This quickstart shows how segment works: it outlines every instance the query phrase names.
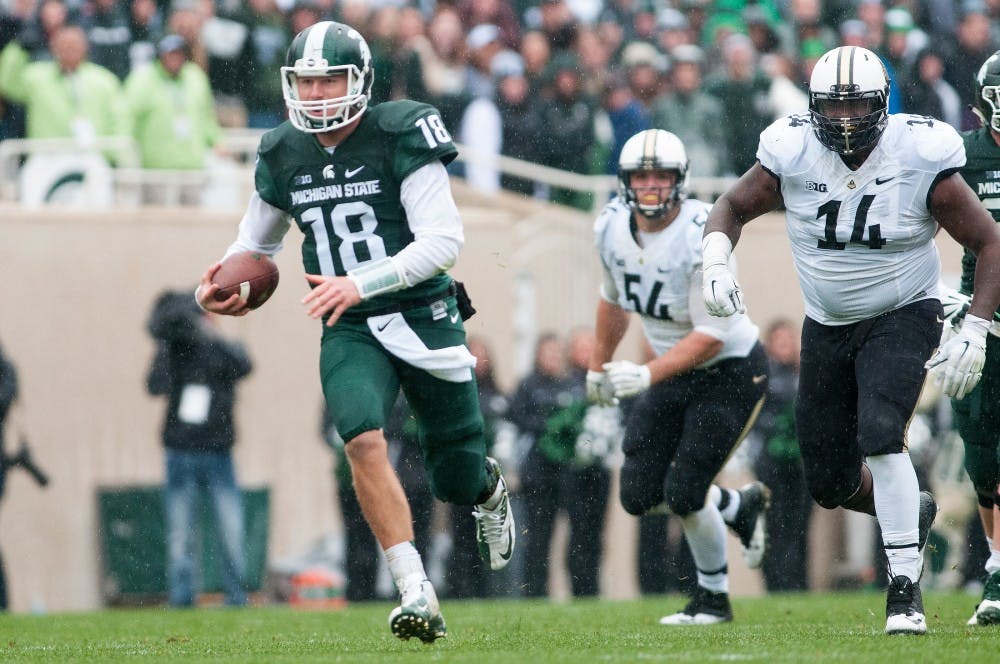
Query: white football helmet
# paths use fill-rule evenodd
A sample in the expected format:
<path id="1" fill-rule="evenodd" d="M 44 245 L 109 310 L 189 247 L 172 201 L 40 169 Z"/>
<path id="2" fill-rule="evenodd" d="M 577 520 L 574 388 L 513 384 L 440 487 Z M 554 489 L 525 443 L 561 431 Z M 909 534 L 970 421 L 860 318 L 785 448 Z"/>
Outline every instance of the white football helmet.
<path id="1" fill-rule="evenodd" d="M 875 146 L 888 122 L 889 79 L 884 66 L 876 54 L 865 48 L 853 46 L 842 46 L 829 51 L 821 57 L 814 67 L 809 86 L 809 107 L 813 128 L 818 139 L 828 148 L 842 155 L 849 155 Z"/>
<path id="2" fill-rule="evenodd" d="M 676 135 L 661 129 L 652 129 L 639 132 L 626 141 L 619 156 L 619 168 L 618 177 L 620 194 L 627 204 L 649 218 L 658 218 L 688 196 L 688 160 L 685 147 Z M 634 189 L 631 185 L 631 174 L 641 170 L 671 170 L 677 173 L 676 181 L 668 195 L 659 197 L 660 201 L 657 205 L 642 204 L 638 200 Z"/>
<path id="3" fill-rule="evenodd" d="M 299 130 L 310 133 L 322 133 L 339 128 L 357 120 L 367 107 L 374 78 L 371 51 L 366 41 L 358 31 L 344 24 L 331 21 L 323 21 L 304 29 L 293 39 L 286 56 L 285 66 L 281 67 L 282 88 L 290 122 Z M 304 101 L 299 98 L 297 78 L 329 76 L 338 73 L 345 73 L 348 81 L 347 94 L 338 98 Z"/>

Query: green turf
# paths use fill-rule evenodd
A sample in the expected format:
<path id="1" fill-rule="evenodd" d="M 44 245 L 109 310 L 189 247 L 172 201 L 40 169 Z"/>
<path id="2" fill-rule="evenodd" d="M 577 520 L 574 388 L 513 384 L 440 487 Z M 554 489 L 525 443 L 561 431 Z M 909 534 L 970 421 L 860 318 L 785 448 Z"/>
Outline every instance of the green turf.
<path id="1" fill-rule="evenodd" d="M 160 608 L 49 615 L 0 615 L 0 662 L 114 662 L 118 661 L 205 662 L 477 662 L 509 664 L 555 662 L 811 662 L 822 661 L 896 663 L 991 661 L 1000 651 L 1000 628 L 973 628 L 964 626 L 977 598 L 959 593 L 927 593 L 926 603 L 930 633 L 926 637 L 884 636 L 884 595 L 872 592 L 833 594 L 788 595 L 734 599 L 735 622 L 717 627 L 659 627 L 656 619 L 683 606 L 683 599 L 676 596 L 629 601 L 586 600 L 563 604 L 535 601 L 450 601 L 443 604 L 450 636 L 432 645 L 399 641 L 390 635 L 386 622 L 390 604 L 355 605 L 340 611 L 306 611 L 283 608 L 168 610 Z"/>

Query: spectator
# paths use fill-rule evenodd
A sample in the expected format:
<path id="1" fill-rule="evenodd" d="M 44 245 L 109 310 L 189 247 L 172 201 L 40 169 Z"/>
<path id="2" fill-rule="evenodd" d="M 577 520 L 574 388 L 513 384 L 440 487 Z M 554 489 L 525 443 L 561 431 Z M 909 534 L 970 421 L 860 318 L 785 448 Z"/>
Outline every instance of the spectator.
<path id="1" fill-rule="evenodd" d="M 416 54 L 421 74 L 421 86 L 426 95 L 421 99 L 434 105 L 440 110 L 443 123 L 447 127 L 457 127 L 463 111 L 469 100 L 465 90 L 466 73 L 465 54 L 465 39 L 458 13 L 449 6 L 438 11 L 429 22 L 426 36 L 420 35 L 414 37 L 409 46 Z"/>
<path id="2" fill-rule="evenodd" d="M 286 18 L 279 8 L 275 0 L 250 0 L 249 39 L 252 63 L 252 68 L 247 74 L 245 97 L 247 108 L 247 123 L 249 128 L 270 129 L 281 123 L 285 115 L 280 82 L 272 72 L 281 65 L 290 39 Z"/>
<path id="3" fill-rule="evenodd" d="M 206 167 L 206 155 L 220 140 L 220 131 L 216 119 L 213 96 L 206 74 L 188 58 L 187 45 L 180 35 L 172 34 L 161 39 L 157 46 L 158 57 L 155 62 L 130 74 L 125 84 L 125 93 L 132 119 L 133 134 L 139 146 L 142 166 L 147 169 L 200 170 Z M 186 188 L 183 197 L 187 203 L 197 202 L 201 184 Z M 153 200 L 163 202 L 162 191 L 149 189 L 146 194 Z"/>
<path id="4" fill-rule="evenodd" d="M 649 112 L 655 98 L 664 91 L 664 79 L 671 66 L 668 57 L 660 52 L 649 42 L 637 41 L 629 44 L 625 47 L 621 55 L 620 62 L 633 96 L 640 102 L 645 110 Z"/>
<path id="5" fill-rule="evenodd" d="M 246 102 L 248 74 L 253 71 L 253 56 L 250 29 L 245 17 L 235 12 L 226 11 L 226 5 L 216 5 L 214 0 L 182 0 L 186 2 L 195 2 L 202 19 L 200 34 L 201 45 L 205 48 L 207 72 L 215 98 L 220 124 L 227 127 L 247 127 L 248 111 Z"/>
<path id="6" fill-rule="evenodd" d="M 945 57 L 946 67 L 944 77 L 966 103 L 974 102 L 973 94 L 977 72 L 981 64 L 990 57 L 998 45 L 993 42 L 990 32 L 990 23 L 985 6 L 980 0 L 966 0 L 962 5 L 962 13 L 957 29 L 956 41 L 942 42 L 942 46 L 949 49 Z M 962 129 L 968 130 L 979 129 L 980 123 L 971 110 L 963 114 Z"/>
<path id="7" fill-rule="evenodd" d="M 132 40 L 128 47 L 129 59 L 129 72 L 151 62 L 156 58 L 156 45 L 164 35 L 164 17 L 155 0 L 132 0 L 130 4 L 130 29 Z"/>
<path id="8" fill-rule="evenodd" d="M 511 49 L 516 49 L 521 41 L 520 24 L 510 0 L 460 0 L 457 7 L 463 26 L 467 32 L 480 24 L 491 24 L 498 27 L 500 40 L 504 48 Z"/>
<path id="9" fill-rule="evenodd" d="M 705 80 L 704 90 L 719 99 L 723 108 L 721 123 L 736 130 L 728 133 L 731 173 L 742 173 L 755 162 L 756 147 L 759 134 L 773 119 L 773 113 L 768 100 L 771 82 L 758 66 L 757 53 L 747 35 L 737 34 L 729 37 L 723 44 L 723 70 Z"/>
<path id="10" fill-rule="evenodd" d="M 565 0 L 540 0 L 539 10 L 540 14 L 540 20 L 537 27 L 546 36 L 549 46 L 554 54 L 571 50 L 576 40 L 576 34 L 579 27 L 578 23 Z"/>
<path id="11" fill-rule="evenodd" d="M 86 33 L 90 46 L 90 57 L 91 61 L 113 72 L 120 80 L 124 80 L 129 73 L 131 64 L 129 53 L 129 49 L 133 39 L 130 13 L 119 0 L 87 0 L 82 7 L 80 22 Z"/>
<path id="12" fill-rule="evenodd" d="M 594 102 L 583 94 L 578 62 L 574 55 L 562 54 L 554 58 L 550 68 L 551 98 L 542 100 L 539 104 L 537 126 L 545 130 L 538 135 L 539 162 L 551 167 L 578 173 L 588 173 L 591 166 L 591 154 L 595 141 L 594 129 L 595 115 Z M 553 187 L 549 199 L 555 202 L 587 209 L 589 204 L 586 194 L 566 189 Z"/>
<path id="13" fill-rule="evenodd" d="M 790 21 L 792 28 L 792 38 L 787 55 L 795 57 L 808 41 L 818 40 L 822 46 L 820 50 L 822 53 L 839 44 L 839 38 L 836 31 L 823 21 L 823 13 L 824 3 L 819 0 L 791 0 L 789 4 Z"/>
<path id="14" fill-rule="evenodd" d="M 667 130 L 679 137 L 686 147 L 690 162 L 690 172 L 693 177 L 716 177 L 733 171 L 729 151 L 729 124 L 718 120 L 725 115 L 720 101 L 702 90 L 702 71 L 704 56 L 701 49 L 693 45 L 686 45 L 677 47 L 672 53 L 673 65 L 670 75 L 671 84 L 668 92 L 658 97 L 654 103 L 652 118 L 652 127 Z"/>
<path id="15" fill-rule="evenodd" d="M 910 82 L 904 91 L 907 97 L 904 103 L 909 113 L 937 118 L 943 120 L 957 130 L 961 130 L 962 118 L 962 106 L 959 94 L 955 90 L 943 77 L 945 62 L 942 52 L 935 47 L 929 47 L 922 50 L 917 56 L 911 68 Z"/>
<path id="16" fill-rule="evenodd" d="M 469 104 L 463 113 L 458 132 L 459 140 L 468 147 L 470 154 L 463 164 L 465 178 L 469 185 L 478 190 L 490 194 L 496 193 L 500 188 L 500 172 L 497 160 L 503 146 L 503 131 L 502 118 L 495 99 L 495 93 L 491 75 L 489 85 L 489 94 L 478 94 Z M 521 57 L 511 51 L 502 51 L 493 58 L 493 62 L 500 61 L 499 67 L 509 67 L 502 64 L 505 59 L 514 58 L 519 62 Z M 484 90 L 487 82 L 482 83 Z"/>
<path id="17" fill-rule="evenodd" d="M 549 552 L 555 518 L 560 508 L 566 509 L 570 519 L 571 543 L 567 558 L 574 595 L 593 595 L 597 593 L 597 569 L 600 558 L 600 539 L 608 488 L 607 470 L 589 465 L 577 467 L 575 445 L 586 406 L 584 400 L 585 380 L 578 367 L 574 366 L 573 375 L 567 374 L 567 354 L 562 340 L 553 334 L 544 334 L 537 341 L 534 370 L 521 381 L 511 403 L 510 418 L 531 444 L 523 466 L 522 481 L 524 537 L 524 596 L 531 597 L 546 597 L 550 559 Z M 592 338 L 577 337 L 574 361 L 592 346 Z"/>
<path id="18" fill-rule="evenodd" d="M 497 78 L 497 106 L 500 116 L 502 131 L 502 154 L 524 160 L 535 160 L 539 131 L 533 97 L 531 96 L 530 85 L 525 75 L 523 59 L 506 56 L 494 59 L 494 72 Z M 535 185 L 533 181 L 502 172 L 500 180 L 502 188 L 529 196 L 534 194 Z"/>
<path id="19" fill-rule="evenodd" d="M 772 490 L 772 507 L 769 513 L 769 549 L 762 568 L 767 591 L 804 591 L 808 589 L 808 557 L 809 521 L 812 510 L 812 499 L 805 482 L 794 423 L 794 404 L 798 381 L 799 351 L 798 331 L 792 321 L 780 319 L 771 323 L 764 336 L 769 365 L 767 396 L 754 430 L 761 440 L 761 449 L 754 465 L 755 474 Z"/>
<path id="20" fill-rule="evenodd" d="M 690 24 L 685 15 L 676 9 L 668 7 L 657 12 L 657 35 L 656 44 L 662 53 L 671 54 L 679 45 L 693 45 L 695 41 L 695 36 L 690 28 Z"/>
<path id="21" fill-rule="evenodd" d="M 196 537 L 200 499 L 205 496 L 214 515 L 215 527 L 212 531 L 217 537 L 222 559 L 222 575 L 227 606 L 240 606 L 246 603 L 246 570 L 242 497 L 234 472 L 232 449 L 235 442 L 234 411 L 236 384 L 252 370 L 251 362 L 242 344 L 224 339 L 213 328 L 208 314 L 199 309 L 188 289 L 180 292 L 164 292 L 157 298 L 147 328 L 157 344 L 156 354 L 147 376 L 147 388 L 150 394 L 167 397 L 167 407 L 162 429 L 162 437 L 166 458 L 166 479 L 164 494 L 167 534 L 167 567 L 169 602 L 172 607 L 194 606 L 196 591 Z"/>
<path id="22" fill-rule="evenodd" d="M 546 71 L 550 64 L 552 52 L 546 35 L 542 31 L 534 30 L 525 33 L 520 46 L 520 53 L 524 62 L 525 75 L 529 83 L 532 96 L 538 96 L 546 84 Z"/>
<path id="23" fill-rule="evenodd" d="M 83 144 L 98 136 L 129 135 L 128 119 L 120 84 L 116 76 L 105 68 L 87 60 L 88 43 L 84 30 L 75 26 L 63 26 L 53 33 L 50 45 L 55 60 L 30 62 L 28 53 L 15 39 L 0 54 L 0 95 L 26 105 L 27 138 L 75 138 Z"/>
<path id="24" fill-rule="evenodd" d="M 611 125 L 612 139 L 603 171 L 611 175 L 617 172 L 618 157 L 625 142 L 634 134 L 650 127 L 650 114 L 646 109 L 634 96 L 630 87 L 621 75 L 614 75 L 607 81 L 603 97 L 603 108 Z"/>
<path id="25" fill-rule="evenodd" d="M 466 38 L 466 46 L 468 55 L 465 84 L 465 92 L 473 99 L 482 97 L 491 99 L 494 95 L 494 82 L 490 67 L 493 58 L 503 50 L 499 28 L 491 24 L 480 24 L 472 29 Z"/>

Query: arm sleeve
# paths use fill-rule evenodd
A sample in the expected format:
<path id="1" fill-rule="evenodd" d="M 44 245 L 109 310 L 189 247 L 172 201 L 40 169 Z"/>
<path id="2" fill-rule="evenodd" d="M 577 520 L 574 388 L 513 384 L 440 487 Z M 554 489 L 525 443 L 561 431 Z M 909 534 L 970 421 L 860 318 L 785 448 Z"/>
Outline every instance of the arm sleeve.
<path id="1" fill-rule="evenodd" d="M 271 256 L 275 255 L 283 246 L 283 238 L 290 226 L 290 220 L 284 212 L 274 207 L 263 200 L 255 191 L 251 196 L 240 224 L 237 239 L 225 252 L 224 258 L 243 251 L 252 251 L 261 253 Z"/>
<path id="2" fill-rule="evenodd" d="M 465 239 L 459 214 L 450 189 L 450 184 L 445 166 L 438 159 L 419 168 L 402 181 L 400 197 L 415 239 L 392 258 L 408 286 L 414 285 L 450 268 L 456 261 Z"/>

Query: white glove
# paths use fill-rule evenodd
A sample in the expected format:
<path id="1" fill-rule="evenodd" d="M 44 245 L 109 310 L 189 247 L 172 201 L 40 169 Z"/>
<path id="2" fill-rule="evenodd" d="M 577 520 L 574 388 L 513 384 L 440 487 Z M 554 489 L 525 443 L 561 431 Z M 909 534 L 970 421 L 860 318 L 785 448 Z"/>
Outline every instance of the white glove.
<path id="1" fill-rule="evenodd" d="M 618 405 L 619 401 L 615 396 L 613 387 L 608 379 L 608 375 L 604 372 L 588 370 L 586 378 L 586 395 L 588 401 L 597 405 L 606 407 Z"/>
<path id="2" fill-rule="evenodd" d="M 606 371 L 608 380 L 612 386 L 616 397 L 621 398 L 629 397 L 643 392 L 650 387 L 651 377 L 649 368 L 645 365 L 639 365 L 629 361 L 618 361 L 604 364 L 603 367 Z"/>
<path id="3" fill-rule="evenodd" d="M 728 267 L 721 265 L 704 267 L 703 274 L 703 295 L 708 313 L 713 316 L 720 317 L 726 317 L 745 312 L 741 289 Z"/>
<path id="4" fill-rule="evenodd" d="M 925 365 L 947 396 L 960 400 L 975 388 L 981 377 L 985 359 L 986 336 L 991 322 L 970 314 L 966 314 L 960 330 L 941 345 Z"/>
<path id="5" fill-rule="evenodd" d="M 956 320 L 962 316 L 968 309 L 971 304 L 971 297 L 963 294 L 941 283 L 938 284 L 939 295 L 943 308 L 945 325 L 955 324 Z"/>

